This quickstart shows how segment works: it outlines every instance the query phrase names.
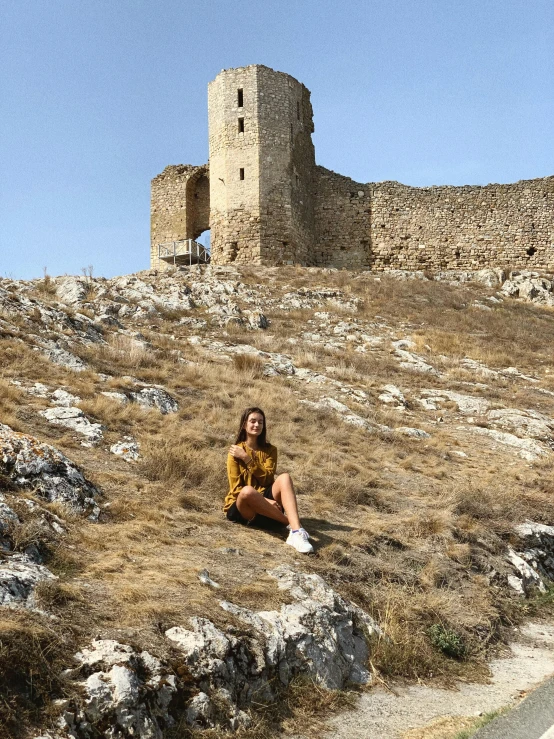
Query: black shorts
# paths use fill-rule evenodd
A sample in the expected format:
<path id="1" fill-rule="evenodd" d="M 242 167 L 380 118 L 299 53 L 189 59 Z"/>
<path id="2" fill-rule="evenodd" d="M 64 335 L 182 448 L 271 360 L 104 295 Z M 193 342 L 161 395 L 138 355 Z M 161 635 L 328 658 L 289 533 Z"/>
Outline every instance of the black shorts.
<path id="1" fill-rule="evenodd" d="M 281 529 L 285 524 L 282 523 L 276 520 L 260 514 L 256 514 L 254 518 L 250 521 L 244 518 L 239 511 L 235 501 L 226 512 L 227 519 L 232 522 L 264 529 L 274 530 Z M 272 486 L 268 486 L 263 493 L 264 498 L 271 500 L 274 500 L 272 493 Z"/>

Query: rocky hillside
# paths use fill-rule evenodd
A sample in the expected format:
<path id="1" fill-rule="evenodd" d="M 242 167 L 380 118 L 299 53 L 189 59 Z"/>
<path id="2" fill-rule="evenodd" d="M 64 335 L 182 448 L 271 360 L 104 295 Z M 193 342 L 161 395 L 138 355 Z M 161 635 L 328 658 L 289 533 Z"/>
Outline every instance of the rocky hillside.
<path id="1" fill-rule="evenodd" d="M 554 370 L 554 285 L 552 276 L 491 270 L 475 273 L 357 273 L 320 269 L 203 267 L 165 273 L 146 272 L 108 280 L 88 276 L 0 282 L 0 721 L 4 738 L 111 739 L 211 736 L 234 729 L 243 737 L 268 737 L 310 725 L 326 712 L 352 700 L 351 686 L 402 678 L 449 681 L 484 677 L 489 652 L 506 641 L 514 624 L 552 603 L 554 568 Z M 297 486 L 302 520 L 313 538 L 315 556 L 298 555 L 278 534 L 232 525 L 221 514 L 226 487 L 225 458 L 243 408 L 260 404 L 268 416 L 268 436 L 279 449 L 278 471 L 290 471 Z"/>

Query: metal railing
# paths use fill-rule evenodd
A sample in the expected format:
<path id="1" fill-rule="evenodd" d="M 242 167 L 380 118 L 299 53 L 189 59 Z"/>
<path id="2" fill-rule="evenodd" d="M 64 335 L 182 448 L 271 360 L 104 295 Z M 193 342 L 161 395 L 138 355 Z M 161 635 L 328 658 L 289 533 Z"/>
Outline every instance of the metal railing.
<path id="1" fill-rule="evenodd" d="M 184 239 L 158 245 L 158 261 L 163 261 L 169 264 L 176 266 L 199 264 L 206 264 L 210 262 L 210 252 L 201 244 L 192 239 Z"/>

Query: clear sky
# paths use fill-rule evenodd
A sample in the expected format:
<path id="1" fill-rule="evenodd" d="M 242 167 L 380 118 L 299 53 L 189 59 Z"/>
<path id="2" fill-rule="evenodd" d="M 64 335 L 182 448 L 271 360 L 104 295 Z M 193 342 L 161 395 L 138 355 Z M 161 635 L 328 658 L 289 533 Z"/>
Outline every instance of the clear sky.
<path id="1" fill-rule="evenodd" d="M 41 276 L 45 266 L 50 274 L 77 273 L 92 264 L 95 275 L 113 276 L 149 267 L 149 181 L 168 164 L 207 162 L 207 84 L 221 69 L 259 63 L 292 74 L 311 90 L 315 122 L 314 144 L 318 163 L 362 182 L 396 180 L 410 185 L 503 183 L 554 174 L 554 0 L 104 0 L 0 0 L 0 275 L 24 278 Z"/>

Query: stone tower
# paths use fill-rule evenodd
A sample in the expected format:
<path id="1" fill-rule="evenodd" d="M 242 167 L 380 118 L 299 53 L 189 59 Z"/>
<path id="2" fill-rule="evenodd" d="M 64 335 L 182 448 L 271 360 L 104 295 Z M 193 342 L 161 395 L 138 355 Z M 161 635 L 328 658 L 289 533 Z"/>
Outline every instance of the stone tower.
<path id="1" fill-rule="evenodd" d="M 262 65 L 253 65 L 247 67 L 222 71 L 208 86 L 211 251 L 214 263 L 232 262 L 261 264 L 312 263 L 314 251 L 314 180 L 315 156 L 311 136 L 313 129 L 313 116 L 308 89 L 288 74 L 280 73 Z"/>

